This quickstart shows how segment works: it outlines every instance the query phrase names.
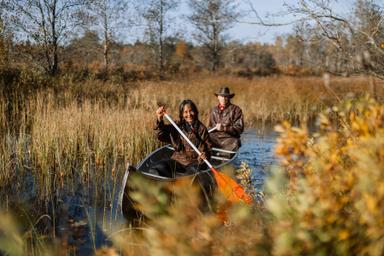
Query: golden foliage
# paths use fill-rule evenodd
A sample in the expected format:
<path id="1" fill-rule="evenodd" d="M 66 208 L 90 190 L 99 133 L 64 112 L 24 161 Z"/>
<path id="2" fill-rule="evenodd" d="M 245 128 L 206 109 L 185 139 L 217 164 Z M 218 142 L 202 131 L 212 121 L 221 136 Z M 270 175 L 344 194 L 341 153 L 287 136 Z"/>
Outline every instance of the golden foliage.
<path id="1" fill-rule="evenodd" d="M 380 228 L 384 222 L 384 208 L 382 204 L 384 197 L 382 186 L 384 179 L 384 106 L 370 99 L 366 98 L 355 102 L 347 102 L 339 109 L 335 108 L 320 116 L 320 131 L 311 138 L 306 128 L 298 129 L 285 124 L 277 128 L 282 134 L 275 152 L 282 158 L 282 168 L 290 174 L 294 171 L 295 179 L 290 181 L 295 186 L 289 186 L 287 196 L 288 204 L 283 204 L 283 210 L 275 205 L 282 200 L 275 194 L 266 201 L 276 219 L 273 230 L 277 242 L 274 246 L 274 253 L 278 255 L 292 254 L 296 255 L 309 254 L 356 255 L 360 254 L 381 255 L 384 251 L 384 231 Z M 278 212 L 289 212 L 289 215 L 283 215 Z"/>
<path id="2" fill-rule="evenodd" d="M 135 181 L 137 188 L 146 188 L 140 190 L 134 194 L 135 200 L 140 200 L 141 210 L 148 218 L 142 225 L 139 239 L 138 235 L 134 238 L 138 239 L 134 245 L 124 243 L 124 241 L 132 241 L 132 229 L 128 229 L 125 233 L 121 233 L 113 238 L 117 248 L 121 248 L 125 255 L 219 255 L 235 253 L 246 254 L 254 248 L 261 245 L 259 241 L 264 241 L 262 237 L 262 232 L 258 231 L 262 225 L 255 224 L 261 221 L 257 218 L 254 218 L 253 209 L 247 205 L 240 204 L 230 207 L 227 212 L 227 221 L 224 226 L 215 210 L 206 212 L 200 210 L 200 194 L 195 186 L 192 186 L 190 180 L 186 180 L 172 185 L 173 196 L 170 204 L 169 201 L 169 194 L 162 189 L 160 184 L 149 184 L 143 180 L 139 179 Z M 255 232 L 251 234 L 248 229 L 242 229 L 246 225 L 251 225 Z M 224 205 L 219 204 L 214 208 L 217 209 Z"/>

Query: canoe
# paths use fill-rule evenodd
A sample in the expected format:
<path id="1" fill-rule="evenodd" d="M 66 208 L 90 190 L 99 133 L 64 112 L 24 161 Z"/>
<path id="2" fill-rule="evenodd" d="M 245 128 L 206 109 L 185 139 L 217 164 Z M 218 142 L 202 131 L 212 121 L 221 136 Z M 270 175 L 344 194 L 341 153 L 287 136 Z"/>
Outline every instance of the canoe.
<path id="1" fill-rule="evenodd" d="M 180 174 L 173 178 L 153 174 L 148 172 L 149 168 L 161 160 L 168 159 L 172 156 L 174 150 L 170 145 L 166 145 L 155 150 L 146 157 L 134 168 L 130 167 L 125 173 L 123 180 L 122 189 L 119 198 L 119 202 L 122 213 L 127 220 L 131 222 L 141 218 L 142 217 L 141 213 L 134 207 L 135 201 L 130 196 L 130 192 L 132 192 L 133 188 L 129 186 L 131 180 L 138 176 L 146 180 L 150 183 L 161 183 L 165 185 L 171 184 L 183 179 L 189 179 L 198 186 L 201 190 L 203 205 L 207 205 L 213 194 L 216 187 L 215 179 L 212 173 L 209 169 L 201 170 L 194 174 Z M 232 163 L 238 157 L 238 152 L 229 151 L 213 147 L 210 162 L 216 169 L 220 170 L 222 167 Z"/>

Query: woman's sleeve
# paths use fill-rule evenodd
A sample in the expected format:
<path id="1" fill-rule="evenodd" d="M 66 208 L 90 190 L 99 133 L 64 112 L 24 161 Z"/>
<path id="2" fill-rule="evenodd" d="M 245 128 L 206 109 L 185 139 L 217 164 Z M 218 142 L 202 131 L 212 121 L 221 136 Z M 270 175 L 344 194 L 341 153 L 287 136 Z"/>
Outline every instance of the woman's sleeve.
<path id="1" fill-rule="evenodd" d="M 171 143 L 171 136 L 170 138 L 171 131 L 170 126 L 165 124 L 163 120 L 159 121 L 157 119 L 154 130 L 156 138 L 162 142 L 169 143 Z"/>
<path id="2" fill-rule="evenodd" d="M 211 153 L 212 144 L 211 144 L 209 135 L 208 131 L 206 127 L 203 128 L 201 136 L 202 142 L 201 147 L 198 149 L 205 153 L 207 159 L 210 159 Z"/>

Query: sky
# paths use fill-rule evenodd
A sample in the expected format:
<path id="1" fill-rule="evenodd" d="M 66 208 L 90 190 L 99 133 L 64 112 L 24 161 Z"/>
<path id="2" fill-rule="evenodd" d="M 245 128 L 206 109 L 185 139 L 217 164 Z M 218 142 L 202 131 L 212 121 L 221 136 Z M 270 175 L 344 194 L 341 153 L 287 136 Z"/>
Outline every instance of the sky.
<path id="1" fill-rule="evenodd" d="M 246 0 L 244 1 L 240 1 L 240 10 L 245 14 L 250 13 L 240 18 L 241 23 L 236 24 L 232 29 L 228 31 L 229 36 L 233 39 L 237 40 L 244 43 L 246 42 L 255 41 L 263 43 L 270 43 L 274 41 L 277 36 L 282 34 L 292 32 L 292 25 L 269 27 L 246 23 L 249 22 L 258 22 L 254 14 L 251 10 L 251 8 L 248 1 L 258 13 L 262 19 L 269 22 L 280 23 L 289 23 L 293 17 L 282 15 L 278 15 L 286 11 L 286 8 L 283 3 L 290 1 L 276 0 Z"/>
<path id="2" fill-rule="evenodd" d="M 292 32 L 292 25 L 269 27 L 259 25 L 255 25 L 243 23 L 239 23 L 228 32 L 231 38 L 244 43 L 255 41 L 263 43 L 273 43 L 276 37 L 276 36 L 286 34 Z M 239 0 L 240 4 L 240 9 L 245 13 L 251 9 L 248 3 L 251 3 L 261 17 L 266 20 L 276 23 L 288 23 L 295 19 L 295 17 L 286 14 L 287 10 L 286 5 L 294 5 L 298 3 L 298 0 Z M 339 0 L 333 5 L 335 12 L 343 14 L 351 9 L 355 0 Z M 250 16 L 241 18 L 241 20 L 248 21 L 255 21 L 256 19 L 252 17 L 253 15 L 251 11 Z M 377 0 L 380 1 L 384 1 L 384 0 Z"/>
<path id="3" fill-rule="evenodd" d="M 258 21 L 251 10 L 250 3 L 255 8 L 261 18 L 265 21 L 273 23 L 288 23 L 294 21 L 296 18 L 291 15 L 287 14 L 287 9 L 286 5 L 296 5 L 300 0 L 232 0 L 238 2 L 239 6 L 239 10 L 242 14 L 239 19 L 241 23 L 238 23 L 231 29 L 226 32 L 227 37 L 231 40 L 235 40 L 242 43 L 252 42 L 269 43 L 274 43 L 276 36 L 291 33 L 293 32 L 293 25 L 279 26 L 266 26 L 251 24 L 247 23 Z M 176 31 L 185 36 L 186 40 L 192 40 L 191 35 L 193 29 L 187 21 L 185 17 L 189 14 L 189 9 L 187 3 L 188 0 L 180 0 L 180 4 L 179 7 L 174 15 L 178 17 L 173 28 Z M 344 16 L 350 12 L 356 0 L 329 0 L 333 3 L 333 8 L 335 12 Z M 143 28 L 142 27 L 130 35 L 136 35 L 136 39 L 132 37 L 129 41 L 141 40 L 143 38 L 138 38 L 137 35 L 142 35 Z M 382 6 L 383 6 L 384 0 L 372 0 L 375 2 Z M 180 18 L 180 16 L 184 16 L 184 18 Z"/>

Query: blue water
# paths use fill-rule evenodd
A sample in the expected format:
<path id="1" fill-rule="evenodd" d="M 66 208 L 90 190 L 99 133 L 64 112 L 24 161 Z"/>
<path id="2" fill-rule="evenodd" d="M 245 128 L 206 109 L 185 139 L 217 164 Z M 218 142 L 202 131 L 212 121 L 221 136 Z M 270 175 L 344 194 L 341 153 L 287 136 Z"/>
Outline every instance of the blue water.
<path id="1" fill-rule="evenodd" d="M 262 191 L 263 189 L 264 182 L 270 166 L 276 162 L 276 158 L 274 154 L 274 148 L 276 143 L 276 139 L 278 134 L 270 129 L 249 129 L 244 132 L 241 139 L 242 141 L 242 146 L 240 150 L 238 158 L 235 163 L 236 166 L 240 166 L 241 162 L 245 163 L 253 170 L 252 181 L 257 191 Z"/>

